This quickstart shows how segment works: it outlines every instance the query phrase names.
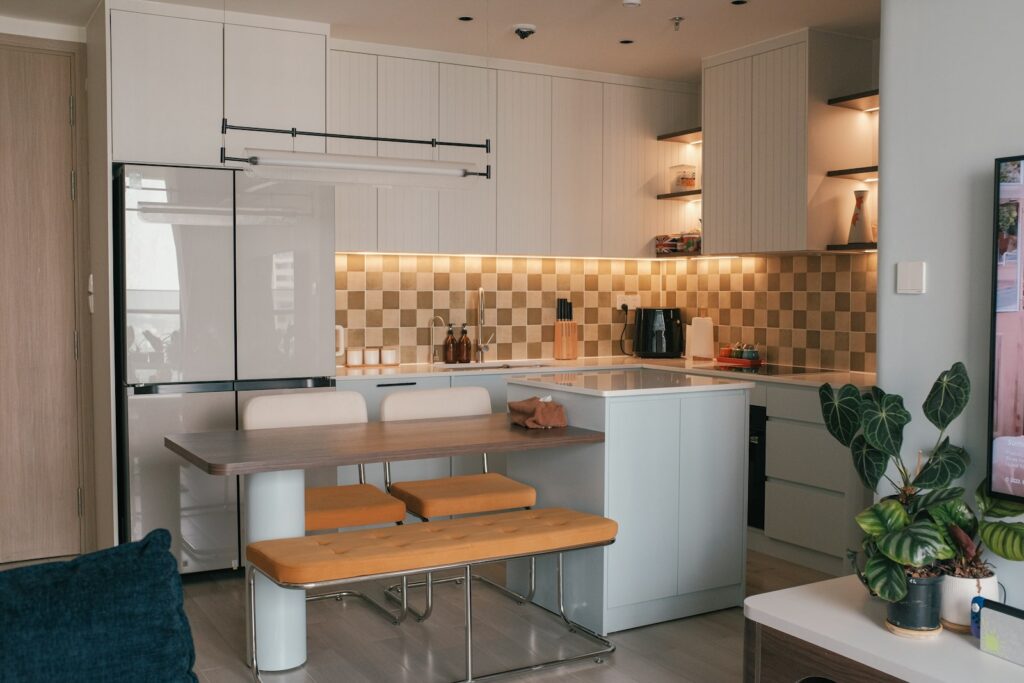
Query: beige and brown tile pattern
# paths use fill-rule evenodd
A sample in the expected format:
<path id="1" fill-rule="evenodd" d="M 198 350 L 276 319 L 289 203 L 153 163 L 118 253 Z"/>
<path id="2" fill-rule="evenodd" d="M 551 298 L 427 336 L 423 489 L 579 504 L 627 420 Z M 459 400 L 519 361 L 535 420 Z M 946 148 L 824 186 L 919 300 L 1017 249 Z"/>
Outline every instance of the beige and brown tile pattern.
<path id="1" fill-rule="evenodd" d="M 579 327 L 581 356 L 618 355 L 623 319 L 614 308 L 616 294 L 639 294 L 643 305 L 682 307 L 687 318 L 705 312 L 717 323 L 716 338 L 721 344 L 739 341 L 757 344 L 771 362 L 867 371 L 875 369 L 875 254 L 774 256 L 725 259 L 646 260 L 336 254 L 336 322 L 348 328 L 348 346 L 399 346 L 402 363 L 425 362 L 430 358 L 430 320 L 436 315 L 458 327 L 467 322 L 474 340 L 479 287 L 485 289 L 485 340 L 494 334 L 489 359 L 551 358 L 556 298 L 570 298 Z M 445 330 L 438 327 L 435 338 L 439 344 Z"/>

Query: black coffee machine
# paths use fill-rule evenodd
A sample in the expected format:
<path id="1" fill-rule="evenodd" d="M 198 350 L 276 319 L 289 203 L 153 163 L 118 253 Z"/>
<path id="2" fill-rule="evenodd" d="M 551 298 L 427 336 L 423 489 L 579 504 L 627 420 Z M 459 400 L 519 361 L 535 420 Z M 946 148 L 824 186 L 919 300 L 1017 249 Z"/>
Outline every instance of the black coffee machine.
<path id="1" fill-rule="evenodd" d="M 635 324 L 633 352 L 635 356 L 643 358 L 677 358 L 682 356 L 684 338 L 684 328 L 681 310 L 677 308 L 636 308 L 635 313 Z"/>

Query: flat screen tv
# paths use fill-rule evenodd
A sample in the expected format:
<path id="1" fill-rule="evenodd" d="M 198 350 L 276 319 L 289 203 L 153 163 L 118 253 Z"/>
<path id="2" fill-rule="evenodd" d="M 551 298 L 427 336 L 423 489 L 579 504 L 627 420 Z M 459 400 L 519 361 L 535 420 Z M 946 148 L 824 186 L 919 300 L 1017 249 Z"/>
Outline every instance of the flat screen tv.
<path id="1" fill-rule="evenodd" d="M 994 496 L 1024 501 L 1024 297 L 1022 287 L 1021 215 L 1024 202 L 1024 156 L 995 159 L 995 196 L 993 242 L 993 271 L 992 324 L 990 363 L 990 433 L 988 471 L 991 492 Z"/>

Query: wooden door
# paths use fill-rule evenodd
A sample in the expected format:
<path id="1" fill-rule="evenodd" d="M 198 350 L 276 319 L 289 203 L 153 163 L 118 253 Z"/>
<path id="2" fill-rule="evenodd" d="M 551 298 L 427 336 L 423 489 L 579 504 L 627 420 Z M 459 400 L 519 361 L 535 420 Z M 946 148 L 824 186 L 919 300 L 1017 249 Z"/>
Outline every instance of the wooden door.
<path id="1" fill-rule="evenodd" d="M 705 68 L 702 87 L 703 105 L 702 127 L 703 131 L 703 253 L 708 254 L 724 254 L 750 252 L 751 245 L 751 58 L 742 59 Z"/>
<path id="2" fill-rule="evenodd" d="M 74 554 L 81 550 L 79 506 L 79 428 L 77 364 L 75 354 L 74 206 L 71 195 L 73 160 L 73 132 L 69 120 L 69 104 L 73 83 L 71 56 L 0 45 L 0 175 L 0 308 L 3 318 L 0 335 L 0 563 Z"/>

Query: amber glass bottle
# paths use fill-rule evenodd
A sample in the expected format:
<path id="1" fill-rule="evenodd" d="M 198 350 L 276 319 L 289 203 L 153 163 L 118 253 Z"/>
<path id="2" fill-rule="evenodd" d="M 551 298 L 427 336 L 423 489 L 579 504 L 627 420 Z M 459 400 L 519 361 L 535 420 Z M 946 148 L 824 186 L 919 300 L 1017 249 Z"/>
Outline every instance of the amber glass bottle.
<path id="1" fill-rule="evenodd" d="M 453 364 L 458 362 L 458 343 L 454 334 L 453 325 L 449 323 L 447 335 L 444 341 L 444 362 L 447 364 Z"/>
<path id="2" fill-rule="evenodd" d="M 467 326 L 464 322 L 462 325 L 460 338 L 458 342 L 458 363 L 469 363 L 472 359 L 472 354 L 473 344 L 467 332 Z"/>

